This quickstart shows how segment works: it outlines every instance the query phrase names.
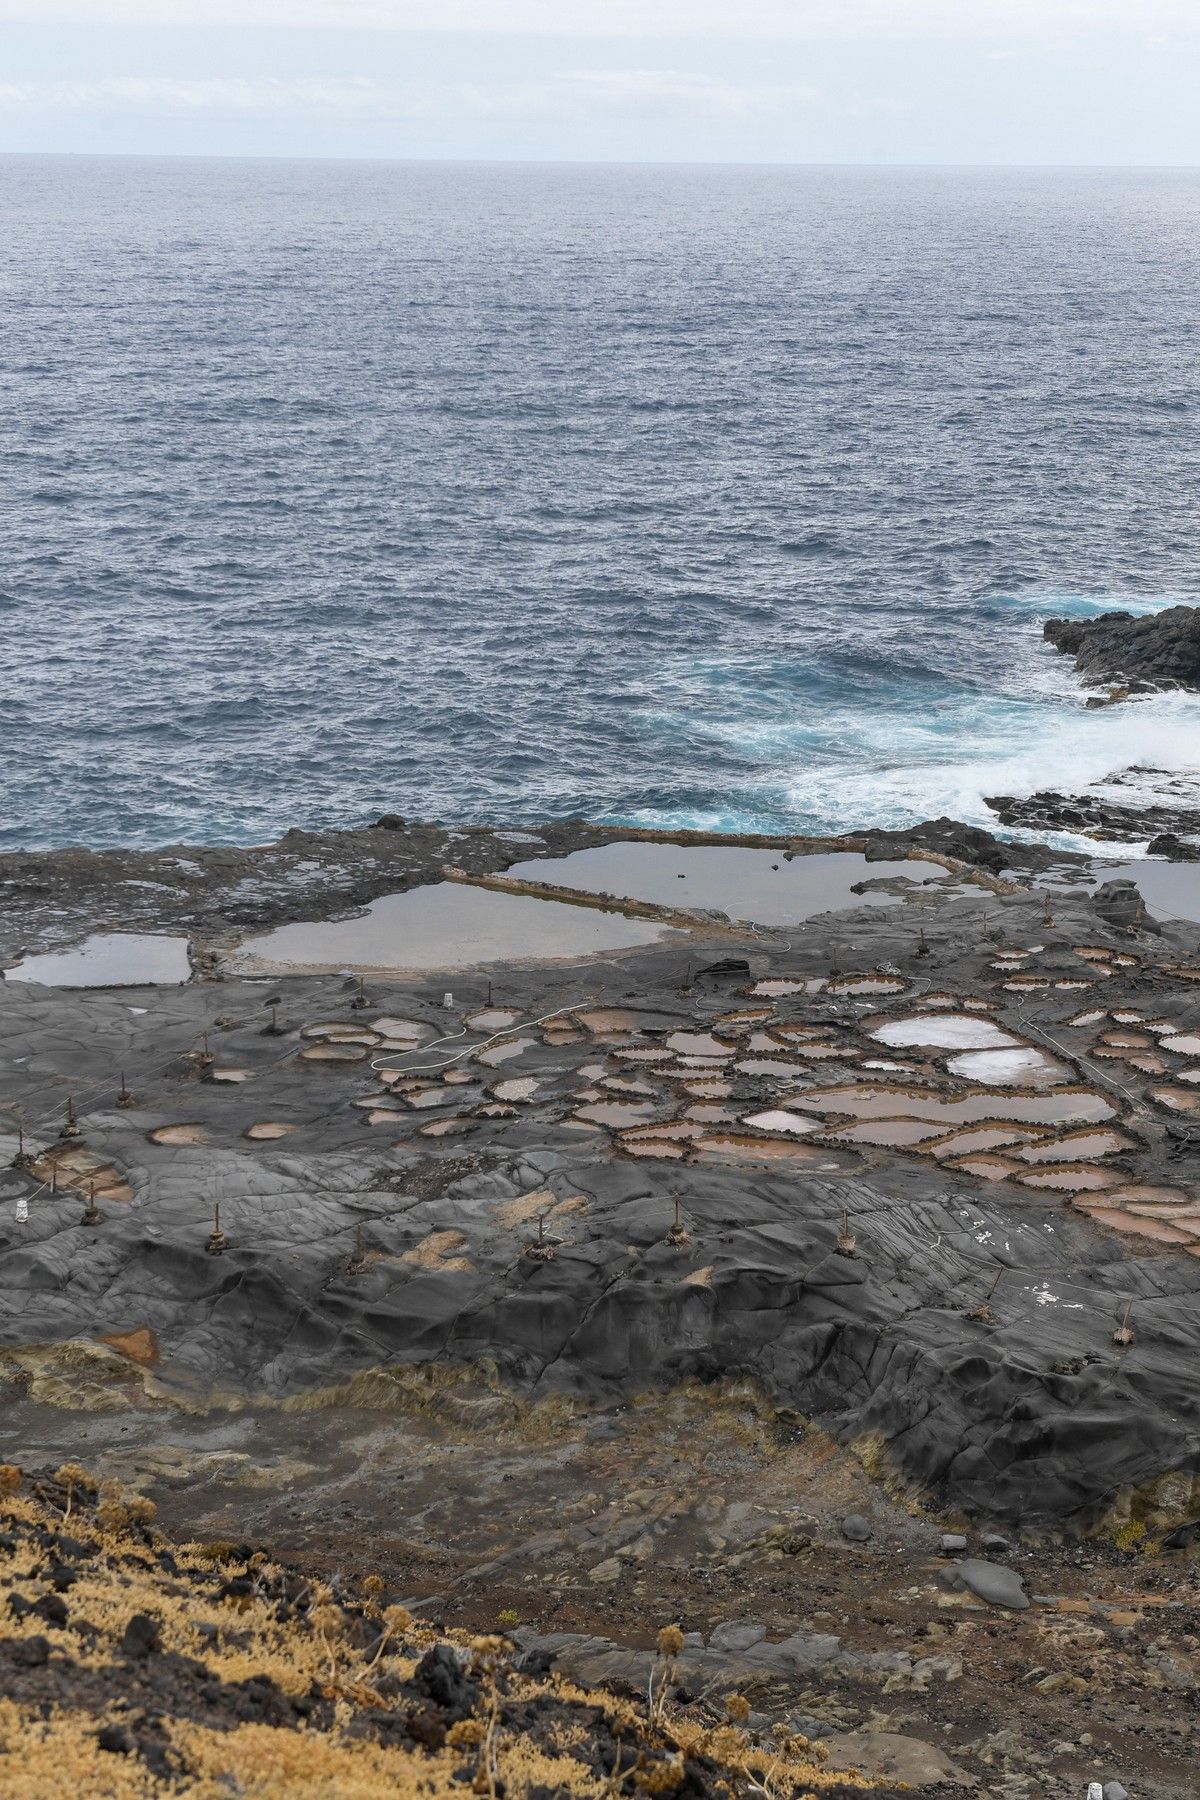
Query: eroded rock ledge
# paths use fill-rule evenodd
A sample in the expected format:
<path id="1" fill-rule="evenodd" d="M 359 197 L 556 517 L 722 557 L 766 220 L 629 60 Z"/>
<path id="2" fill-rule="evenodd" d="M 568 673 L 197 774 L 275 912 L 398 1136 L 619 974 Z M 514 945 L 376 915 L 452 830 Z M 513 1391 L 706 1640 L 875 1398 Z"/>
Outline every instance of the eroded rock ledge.
<path id="1" fill-rule="evenodd" d="M 1052 618 L 1045 621 L 1044 636 L 1060 652 L 1074 656 L 1079 673 L 1090 684 L 1115 683 L 1133 693 L 1176 687 L 1200 692 L 1200 607 L 1178 605 L 1149 616 L 1137 616 L 1119 610 L 1086 620 Z"/>

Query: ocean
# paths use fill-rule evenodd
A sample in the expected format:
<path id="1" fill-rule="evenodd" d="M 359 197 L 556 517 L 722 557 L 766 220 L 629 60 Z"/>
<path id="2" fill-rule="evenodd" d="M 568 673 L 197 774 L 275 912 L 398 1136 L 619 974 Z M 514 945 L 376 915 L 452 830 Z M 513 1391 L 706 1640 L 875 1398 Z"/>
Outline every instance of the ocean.
<path id="1" fill-rule="evenodd" d="M 1070 663 L 1041 644 L 1042 617 L 1200 599 L 1200 172 L 489 165 L 0 157 L 0 847 L 264 841 L 290 826 L 357 825 L 381 813 L 516 824 L 565 814 L 655 825 L 822 831 L 912 822 L 939 813 L 988 824 L 987 793 L 1079 787 L 1135 763 L 1146 788 L 1200 780 L 1200 699 L 1175 695 L 1089 712 Z"/>

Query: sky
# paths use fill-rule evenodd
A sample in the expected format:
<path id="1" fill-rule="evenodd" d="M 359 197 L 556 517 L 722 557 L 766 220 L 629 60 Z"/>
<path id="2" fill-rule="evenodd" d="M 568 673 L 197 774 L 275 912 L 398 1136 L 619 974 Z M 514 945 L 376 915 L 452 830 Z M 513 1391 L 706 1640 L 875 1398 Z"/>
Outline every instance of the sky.
<path id="1" fill-rule="evenodd" d="M 699 162 L 1198 164 L 1200 155 L 1200 0 L 0 0 L 0 151 L 31 152 Z"/>

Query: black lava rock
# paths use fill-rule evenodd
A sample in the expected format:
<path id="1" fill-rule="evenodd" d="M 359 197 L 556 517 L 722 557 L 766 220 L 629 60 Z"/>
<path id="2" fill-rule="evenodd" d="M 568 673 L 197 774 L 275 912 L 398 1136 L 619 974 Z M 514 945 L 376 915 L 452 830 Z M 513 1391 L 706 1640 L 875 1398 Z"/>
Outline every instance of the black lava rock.
<path id="1" fill-rule="evenodd" d="M 1089 620 L 1049 619 L 1044 624 L 1044 637 L 1062 653 L 1075 656 L 1077 670 L 1090 682 L 1105 681 L 1134 687 L 1150 685 L 1200 690 L 1200 608 L 1180 605 L 1152 615 L 1138 616 L 1118 610 Z"/>
<path id="2" fill-rule="evenodd" d="M 145 1613 L 137 1613 L 130 1619 L 118 1647 L 118 1654 L 131 1659 L 144 1659 L 158 1651 L 161 1645 L 161 1635 L 158 1622 Z"/>

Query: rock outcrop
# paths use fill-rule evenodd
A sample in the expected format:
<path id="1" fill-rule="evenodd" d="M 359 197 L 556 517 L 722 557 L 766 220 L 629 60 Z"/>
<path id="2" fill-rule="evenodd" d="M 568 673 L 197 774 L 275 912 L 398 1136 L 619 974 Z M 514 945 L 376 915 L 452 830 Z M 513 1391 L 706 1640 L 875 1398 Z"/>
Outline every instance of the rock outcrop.
<path id="1" fill-rule="evenodd" d="M 1044 636 L 1058 651 L 1075 656 L 1077 669 L 1089 684 L 1114 683 L 1136 693 L 1176 687 L 1200 692 L 1200 607 L 1178 605 L 1152 615 L 1138 616 L 1119 610 L 1086 620 L 1052 618 L 1045 621 Z"/>

